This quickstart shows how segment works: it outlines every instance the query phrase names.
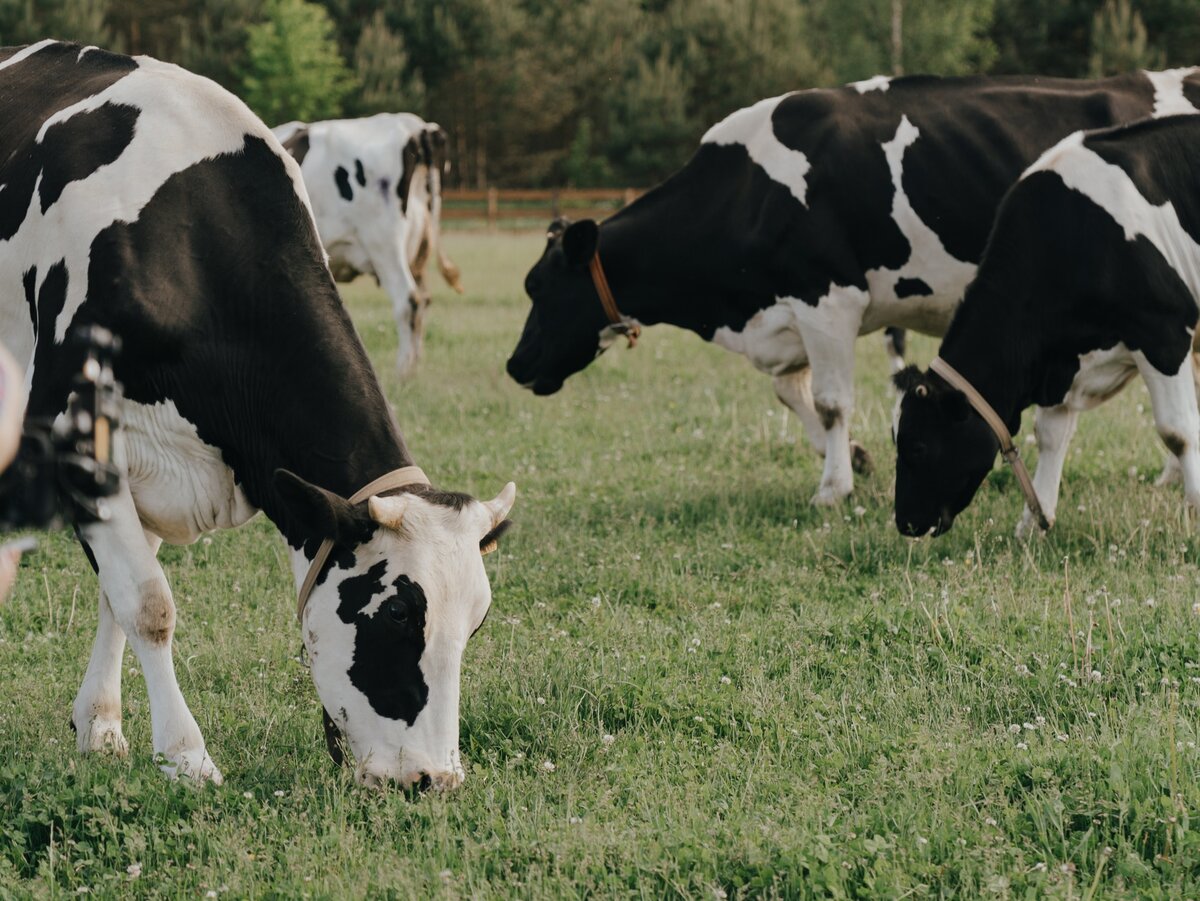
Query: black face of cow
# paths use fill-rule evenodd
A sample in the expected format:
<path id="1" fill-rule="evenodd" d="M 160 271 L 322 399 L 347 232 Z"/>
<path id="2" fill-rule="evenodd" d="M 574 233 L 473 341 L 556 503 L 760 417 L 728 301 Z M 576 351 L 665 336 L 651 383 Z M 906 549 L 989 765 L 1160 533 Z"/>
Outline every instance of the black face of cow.
<path id="1" fill-rule="evenodd" d="M 588 267 L 597 250 L 600 230 L 593 220 L 585 220 L 572 224 L 557 219 L 548 229 L 546 250 L 528 274 L 524 285 L 532 306 L 517 346 L 507 364 L 507 371 L 516 382 L 540 395 L 549 395 L 559 390 L 566 378 L 586 367 L 604 347 L 601 336 L 608 322 L 592 282 Z"/>
<path id="2" fill-rule="evenodd" d="M 895 521 L 900 532 L 913 538 L 932 531 L 938 536 L 949 529 L 958 513 L 968 505 L 993 465 L 998 448 L 997 440 L 981 417 L 973 411 L 963 393 L 909 366 L 894 377 L 896 385 L 902 393 L 897 403 L 895 434 L 897 449 L 895 497 Z"/>

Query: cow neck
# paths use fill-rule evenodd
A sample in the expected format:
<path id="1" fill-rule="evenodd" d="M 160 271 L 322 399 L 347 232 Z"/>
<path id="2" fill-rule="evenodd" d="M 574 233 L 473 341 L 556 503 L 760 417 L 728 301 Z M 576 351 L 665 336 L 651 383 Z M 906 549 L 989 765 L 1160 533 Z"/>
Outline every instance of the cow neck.
<path id="1" fill-rule="evenodd" d="M 315 539 L 326 537 L 312 535 L 290 516 L 274 485 L 275 469 L 285 468 L 309 483 L 346 498 L 389 471 L 414 465 L 366 353 L 331 282 L 307 293 L 302 303 L 307 315 L 297 317 L 312 326 L 314 333 L 290 336 L 303 353 L 284 350 L 263 363 L 272 368 L 272 386 L 285 385 L 285 391 L 250 391 L 257 401 L 244 418 L 252 434 L 248 441 L 238 442 L 253 449 L 241 462 L 239 478 L 249 499 L 277 525 L 290 546 L 315 552 Z"/>
<path id="2" fill-rule="evenodd" d="M 966 379 L 993 409 L 1014 436 L 1019 430 L 1022 411 L 1034 402 L 1030 386 L 1036 382 L 1031 369 L 1038 365 L 1040 335 L 1038 328 L 1030 328 L 1028 320 L 1021 309 L 1014 309 L 1012 299 L 1020 294 L 992 292 L 995 296 L 987 297 L 988 286 L 978 281 L 971 285 L 947 332 L 938 355 Z"/>
<path id="3" fill-rule="evenodd" d="M 677 203 L 678 191 L 671 180 L 635 201 L 600 225 L 599 252 L 619 312 L 644 325 L 664 323 L 690 330 L 709 340 L 716 329 L 737 319 L 722 294 L 723 279 L 715 264 L 728 257 L 728 250 L 720 248 L 715 230 L 691 227 L 695 214 Z"/>

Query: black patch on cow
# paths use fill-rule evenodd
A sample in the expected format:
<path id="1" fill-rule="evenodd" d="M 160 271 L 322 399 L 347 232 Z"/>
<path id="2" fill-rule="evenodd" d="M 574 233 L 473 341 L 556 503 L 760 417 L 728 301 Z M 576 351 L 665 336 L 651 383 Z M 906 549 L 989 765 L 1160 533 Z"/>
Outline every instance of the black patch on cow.
<path id="1" fill-rule="evenodd" d="M 896 297 L 902 299 L 915 296 L 928 296 L 933 294 L 932 288 L 923 280 L 919 278 L 900 278 L 895 285 Z M 899 353 L 903 353 L 903 337 L 901 337 Z M 889 329 L 889 335 L 893 331 Z"/>
<path id="2" fill-rule="evenodd" d="M 322 707 L 322 719 L 327 751 L 336 766 L 342 766 L 345 761 L 344 743 L 341 731 L 326 709 Z"/>
<path id="3" fill-rule="evenodd" d="M 283 146 L 288 153 L 295 159 L 298 164 L 302 164 L 310 148 L 310 137 L 307 127 L 297 131 L 284 142 Z"/>
<path id="4" fill-rule="evenodd" d="M 401 203 L 403 211 L 407 211 L 408 202 L 412 180 L 417 167 L 425 161 L 424 152 L 419 135 L 413 135 L 401 150 L 401 177 L 397 184 L 396 191 Z"/>
<path id="5" fill-rule="evenodd" d="M 30 319 L 34 334 L 36 336 L 39 326 L 36 297 L 35 293 L 37 273 L 37 267 L 31 267 L 22 275 L 22 282 L 25 296 L 29 311 Z"/>
<path id="6" fill-rule="evenodd" d="M 115 222 L 98 234 L 90 251 L 87 300 L 74 321 L 104 325 L 124 341 L 115 369 L 131 400 L 151 404 L 170 398 L 207 444 L 219 448 L 250 502 L 266 512 L 293 547 L 314 547 L 320 538 L 287 508 L 274 483 L 275 470 L 284 467 L 311 483 L 345 498 L 384 473 L 412 463 L 366 354 L 329 275 L 312 221 L 281 159 L 262 138 L 248 136 L 242 150 L 203 161 L 169 177 L 132 222 Z M 36 370 L 34 384 L 45 383 L 46 413 L 57 413 L 65 403 L 73 371 L 56 358 L 53 371 Z M 335 547 L 335 563 L 352 552 Z"/>
<path id="7" fill-rule="evenodd" d="M 350 184 L 349 175 L 348 171 L 342 166 L 338 166 L 335 171 L 334 175 L 334 179 L 340 194 L 344 200 L 349 201 L 353 200 L 353 191 Z"/>
<path id="8" fill-rule="evenodd" d="M 365 187 L 366 183 L 366 178 L 363 165 L 360 159 L 355 159 L 355 179 L 360 187 Z"/>
<path id="9" fill-rule="evenodd" d="M 0 241 L 10 239 L 23 225 L 39 177 L 48 164 L 63 174 L 94 171 L 96 160 L 119 152 L 118 143 L 120 132 L 112 135 L 99 134 L 79 149 L 73 144 L 53 139 L 52 134 L 57 130 L 79 136 L 78 128 L 70 123 L 79 116 L 48 129 L 45 142 L 37 142 L 36 137 L 43 123 L 55 113 L 104 90 L 138 67 L 134 60 L 94 49 L 78 58 L 81 46 L 54 42 L 4 70 L 4 90 L 0 95 L 0 121 L 5 124 L 0 141 L 0 182 L 5 185 L 0 211 Z M 103 124 L 109 114 L 103 114 L 93 122 Z M 51 180 L 64 183 L 60 174 Z"/>
<path id="10" fill-rule="evenodd" d="M 363 575 L 349 578 L 339 584 L 339 618 L 355 627 L 355 646 L 353 663 L 348 672 L 351 681 L 367 698 L 375 712 L 390 719 L 402 719 L 411 727 L 428 700 L 428 687 L 419 666 L 424 649 L 427 602 L 422 587 L 403 574 L 390 585 L 391 590 L 373 614 L 368 616 L 362 612 L 375 597 L 388 589 L 381 581 L 387 564 L 382 560 Z"/>
<path id="11" fill-rule="evenodd" d="M 133 139 L 139 110 L 134 107 L 122 104 L 107 103 L 96 109 L 78 113 L 70 118 L 49 128 L 42 144 L 44 162 L 39 191 L 42 213 L 46 212 L 60 197 L 68 183 L 86 178 L 98 169 L 115 161 Z"/>
<path id="12" fill-rule="evenodd" d="M 81 546 L 89 563 L 95 574 L 99 575 L 99 569 L 98 562 L 92 549 L 84 538 L 80 529 L 77 524 L 74 528 L 75 535 Z"/>
<path id="13" fill-rule="evenodd" d="M 52 360 L 56 354 L 55 324 L 64 307 L 69 280 L 65 260 L 60 260 L 48 269 L 37 294 L 36 314 L 38 323 L 44 326 L 38 329 L 34 353 L 34 373 L 49 371 L 52 367 Z M 48 383 L 35 378 L 31 387 L 28 411 L 41 411 L 46 407 L 44 393 Z M 82 362 L 81 356 L 77 352 L 69 356 Z"/>

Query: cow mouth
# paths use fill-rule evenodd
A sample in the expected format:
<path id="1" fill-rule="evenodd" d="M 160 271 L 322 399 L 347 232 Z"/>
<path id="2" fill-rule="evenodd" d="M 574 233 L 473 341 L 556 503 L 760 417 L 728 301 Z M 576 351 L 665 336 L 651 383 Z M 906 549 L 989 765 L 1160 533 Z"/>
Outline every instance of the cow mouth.
<path id="1" fill-rule="evenodd" d="M 563 387 L 564 379 L 536 374 L 537 366 L 527 364 L 519 360 L 520 355 L 518 351 L 507 361 L 506 370 L 509 376 L 523 388 L 530 390 L 537 396 L 547 396 L 555 393 Z"/>
<path id="2" fill-rule="evenodd" d="M 918 525 L 910 521 L 902 521 L 898 516 L 896 521 L 897 529 L 903 536 L 911 538 L 918 538 L 926 536 L 937 537 L 949 531 L 954 523 L 955 514 L 944 508 L 932 524 Z"/>

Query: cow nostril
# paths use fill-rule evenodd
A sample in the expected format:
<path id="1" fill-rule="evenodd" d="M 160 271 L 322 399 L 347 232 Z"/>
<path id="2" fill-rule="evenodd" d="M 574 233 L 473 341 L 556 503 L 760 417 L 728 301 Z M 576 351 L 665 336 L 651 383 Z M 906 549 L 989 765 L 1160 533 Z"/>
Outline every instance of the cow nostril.
<path id="1" fill-rule="evenodd" d="M 433 784 L 432 776 L 424 772 L 416 784 L 417 792 L 425 792 L 432 788 Z"/>

